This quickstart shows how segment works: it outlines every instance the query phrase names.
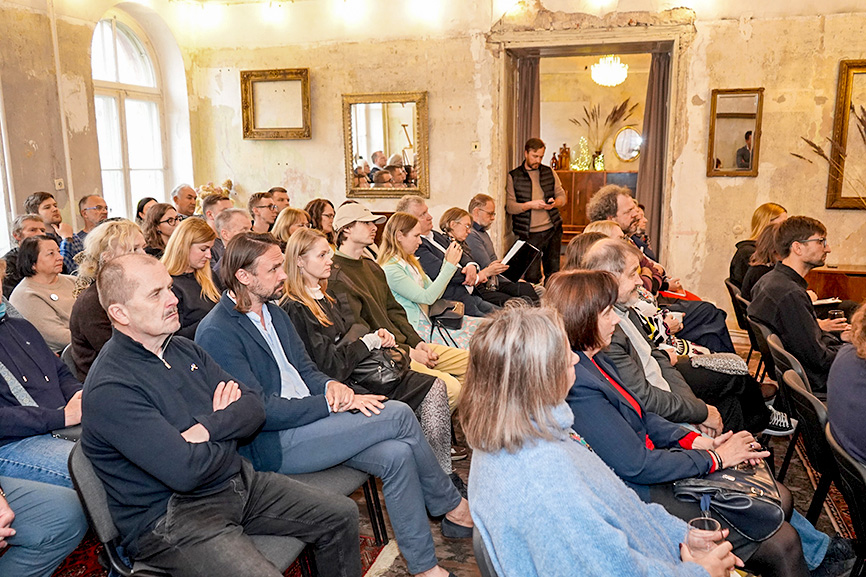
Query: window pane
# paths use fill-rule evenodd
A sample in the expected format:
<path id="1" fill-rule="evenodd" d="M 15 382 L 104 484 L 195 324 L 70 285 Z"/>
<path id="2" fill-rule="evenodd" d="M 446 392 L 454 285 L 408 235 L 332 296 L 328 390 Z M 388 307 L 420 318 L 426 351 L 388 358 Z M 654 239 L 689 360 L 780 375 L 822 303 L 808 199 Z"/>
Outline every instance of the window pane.
<path id="1" fill-rule="evenodd" d="M 95 110 L 96 114 L 98 145 L 102 170 L 117 169 L 122 168 L 122 154 L 120 132 L 120 120 L 118 112 L 118 100 L 114 97 L 96 94 L 95 99 Z"/>
<path id="2" fill-rule="evenodd" d="M 142 198 L 149 197 L 156 198 L 160 202 L 164 202 L 166 197 L 164 175 L 162 170 L 130 170 L 131 194 L 131 207 L 134 209 Z M 135 215 L 130 214 L 131 217 Z"/>
<path id="3" fill-rule="evenodd" d="M 112 28 L 111 21 L 107 20 L 103 20 L 98 22 L 93 35 L 91 63 L 92 67 L 92 77 L 96 80 L 112 81 L 116 83 L 117 77 L 114 55 L 114 45 L 112 37 Z"/>
<path id="4" fill-rule="evenodd" d="M 161 135 L 159 123 L 159 108 L 155 102 L 143 100 L 126 99 L 125 103 L 126 113 L 126 128 L 129 165 L 130 169 L 163 169 L 163 160 L 161 146 Z"/>
<path id="5" fill-rule="evenodd" d="M 126 217 L 129 212 L 126 208 L 123 175 L 122 170 L 102 170 L 102 187 L 103 196 L 109 208 L 109 217 Z"/>
<path id="6" fill-rule="evenodd" d="M 117 59 L 119 71 L 119 79 L 121 83 L 141 86 L 156 87 L 155 76 L 149 56 L 143 45 L 130 29 L 117 22 Z"/>

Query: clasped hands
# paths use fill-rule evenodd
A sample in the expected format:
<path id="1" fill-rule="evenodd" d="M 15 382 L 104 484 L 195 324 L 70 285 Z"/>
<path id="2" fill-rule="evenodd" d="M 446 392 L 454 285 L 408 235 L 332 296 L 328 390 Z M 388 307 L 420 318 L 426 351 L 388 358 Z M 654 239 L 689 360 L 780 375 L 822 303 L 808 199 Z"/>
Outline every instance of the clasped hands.
<path id="1" fill-rule="evenodd" d="M 379 414 L 384 407 L 383 402 L 388 398 L 382 395 L 361 395 L 357 394 L 349 387 L 344 384 L 337 381 L 329 381 L 325 397 L 332 412 L 336 413 L 357 410 L 369 418 L 373 414 Z"/>

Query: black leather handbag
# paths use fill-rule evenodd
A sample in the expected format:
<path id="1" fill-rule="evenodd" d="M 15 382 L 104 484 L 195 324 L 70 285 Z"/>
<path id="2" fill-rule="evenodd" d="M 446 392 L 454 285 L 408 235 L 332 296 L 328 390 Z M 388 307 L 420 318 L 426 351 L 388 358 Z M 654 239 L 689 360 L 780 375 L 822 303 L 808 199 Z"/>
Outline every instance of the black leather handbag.
<path id="1" fill-rule="evenodd" d="M 351 375 L 352 379 L 361 386 L 372 393 L 388 396 L 395 390 L 408 372 L 410 363 L 408 356 L 403 350 L 398 347 L 376 349 L 356 366 Z"/>
<path id="2" fill-rule="evenodd" d="M 673 484 L 674 496 L 683 501 L 701 502 L 701 509 L 706 512 L 711 510 L 722 518 L 738 532 L 751 541 L 760 542 L 772 536 L 781 526 L 785 519 L 785 515 L 781 505 L 781 496 L 775 480 L 766 462 L 762 461 L 754 467 L 745 463 L 733 468 L 727 468 L 710 474 L 701 478 L 690 478 L 677 481 Z"/>
<path id="3" fill-rule="evenodd" d="M 462 326 L 464 314 L 464 306 L 462 302 L 443 299 L 439 299 L 429 307 L 428 315 L 433 325 L 438 325 L 446 329 L 459 330 Z"/>

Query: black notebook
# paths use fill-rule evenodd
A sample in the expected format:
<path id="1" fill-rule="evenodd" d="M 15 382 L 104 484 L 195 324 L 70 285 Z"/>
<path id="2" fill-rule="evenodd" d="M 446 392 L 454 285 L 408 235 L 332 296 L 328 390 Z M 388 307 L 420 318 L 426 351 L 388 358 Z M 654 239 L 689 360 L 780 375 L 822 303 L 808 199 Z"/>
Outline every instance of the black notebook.
<path id="1" fill-rule="evenodd" d="M 522 240 L 518 240 L 512 246 L 501 262 L 510 267 L 501 275 L 513 282 L 518 282 L 524 275 L 528 269 L 536 259 L 540 257 L 541 251 L 532 245 Z"/>

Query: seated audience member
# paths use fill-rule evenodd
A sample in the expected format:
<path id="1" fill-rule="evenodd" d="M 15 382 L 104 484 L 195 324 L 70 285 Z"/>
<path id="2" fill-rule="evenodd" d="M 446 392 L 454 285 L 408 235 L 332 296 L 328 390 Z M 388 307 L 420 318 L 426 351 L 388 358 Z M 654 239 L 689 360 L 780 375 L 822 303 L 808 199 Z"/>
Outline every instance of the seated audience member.
<path id="1" fill-rule="evenodd" d="M 648 220 L 645 215 L 645 206 L 636 202 L 638 213 L 638 218 L 634 232 L 631 236 L 632 241 L 641 252 L 653 261 L 659 261 L 651 245 L 647 230 Z"/>
<path id="2" fill-rule="evenodd" d="M 0 304 L 0 400 L 0 526 L 0 549 L 6 534 L 6 541 L 13 546 L 0 557 L 0 575 L 49 577 L 65 557 L 75 549 L 87 529 L 87 522 L 69 476 L 67 461 L 73 442 L 51 436 L 50 431 L 78 424 L 81 418 L 81 385 L 71 374 L 66 366 L 48 347 L 33 325 L 23 319 L 11 317 L 8 309 Z M 15 534 L 2 533 L 10 524 Z"/>
<path id="3" fill-rule="evenodd" d="M 834 437 L 845 450 L 862 463 L 866 464 L 866 421 L 863 417 L 866 412 L 866 349 L 866 307 L 861 307 L 853 316 L 851 322 L 851 344 L 844 345 L 838 352 L 831 366 L 828 378 L 827 393 L 827 404 L 828 418 Z"/>
<path id="4" fill-rule="evenodd" d="M 302 209 L 288 207 L 282 210 L 278 216 L 271 232 L 277 239 L 284 248 L 292 234 L 298 229 L 310 227 L 310 215 Z"/>
<path id="5" fill-rule="evenodd" d="M 736 251 L 731 261 L 729 269 L 729 277 L 732 283 L 742 290 L 742 284 L 751 264 L 751 258 L 756 249 L 757 241 L 762 231 L 769 225 L 783 222 L 788 216 L 785 208 L 775 203 L 766 203 L 759 206 L 754 212 L 751 219 L 751 232 L 749 238 L 736 244 Z"/>
<path id="6" fill-rule="evenodd" d="M 239 384 L 196 344 L 182 337 L 168 338 L 180 328 L 171 278 L 163 265 L 148 255 L 131 254 L 110 260 L 96 277 L 101 302 L 116 329 L 89 373 L 83 399 L 84 406 L 82 447 L 106 489 L 109 509 L 128 556 L 176 576 L 196 575 L 281 576 L 277 569 L 256 550 L 248 535 L 290 535 L 315 546 L 318 570 L 325 575 L 360 576 L 357 506 L 350 499 L 324 493 L 283 476 L 255 472 L 250 462 L 238 455 L 237 443 L 255 433 L 266 420 L 261 397 L 243 384 Z"/>
<path id="7" fill-rule="evenodd" d="M 23 317 L 33 324 L 45 340 L 52 351 L 59 353 L 69 344 L 71 339 L 69 325 L 71 311 L 74 303 L 75 280 L 72 276 L 61 274 L 63 267 L 63 259 L 54 240 L 46 236 L 35 236 L 24 240 L 21 244 L 17 263 L 19 273 L 23 278 L 10 297 L 10 301 Z"/>
<path id="8" fill-rule="evenodd" d="M 150 208 L 146 214 L 143 229 L 143 233 L 147 244 L 145 249 L 148 254 L 157 258 L 161 257 L 165 249 L 167 243 L 174 231 L 177 225 L 183 220 L 178 214 L 172 205 L 165 203 L 158 203 Z"/>
<path id="9" fill-rule="evenodd" d="M 68 224 L 63 222 L 61 212 L 53 195 L 47 192 L 35 192 L 28 196 L 24 202 L 24 212 L 28 214 L 36 214 L 41 215 L 46 226 L 46 236 L 53 238 L 60 245 L 63 239 L 73 236 L 73 228 Z"/>
<path id="10" fill-rule="evenodd" d="M 136 211 L 135 222 L 139 227 L 143 227 L 146 214 L 149 209 L 153 206 L 159 202 L 156 199 L 151 197 L 145 197 L 140 200 L 137 205 Z"/>
<path id="11" fill-rule="evenodd" d="M 173 280 L 172 290 L 178 300 L 177 309 L 180 328 L 177 334 L 190 339 L 194 338 L 199 323 L 214 306 L 221 296 L 213 281 L 210 264 L 211 258 L 211 248 L 216 238 L 216 233 L 203 219 L 191 218 L 180 223 L 169 240 L 161 260 Z"/>
<path id="12" fill-rule="evenodd" d="M 64 238 L 59 247 L 65 269 L 70 274 L 75 274 L 78 266 L 73 258 L 83 250 L 83 244 L 87 234 L 108 217 L 108 207 L 105 200 L 97 195 L 89 195 L 81 199 L 78 204 L 80 214 L 84 224 L 83 229 L 68 238 Z"/>
<path id="13" fill-rule="evenodd" d="M 428 341 L 444 345 L 454 342 L 459 348 L 468 349 L 469 340 L 477 327 L 479 320 L 465 315 L 460 329 L 434 328 L 428 315 L 429 307 L 441 297 L 451 279 L 457 270 L 463 252 L 457 241 L 452 241 L 445 252 L 439 272 L 434 281 L 427 275 L 416 258 L 415 253 L 421 244 L 422 229 L 419 220 L 411 214 L 396 211 L 389 219 L 384 229 L 378 262 L 384 272 L 393 296 L 405 310 L 408 319 L 417 333 Z"/>
<path id="14" fill-rule="evenodd" d="M 288 192 L 284 187 L 276 186 L 271 188 L 267 191 L 273 195 L 273 200 L 277 207 L 278 214 L 291 205 Z"/>
<path id="15" fill-rule="evenodd" d="M 265 401 L 267 425 L 251 442 L 248 451 L 256 470 L 292 474 L 314 472 L 342 464 L 373 474 L 383 479 L 383 492 L 397 538 L 411 574 L 438 575 L 444 573 L 437 562 L 425 506 L 433 516 L 445 515 L 441 528 L 445 537 L 471 537 L 471 522 L 468 505 L 439 465 L 410 407 L 398 401 L 386 401 L 383 395 L 359 395 L 344 384 L 325 375 L 314 366 L 286 312 L 270 301 L 281 297 L 286 276 L 278 244 L 272 236 L 252 233 L 236 236 L 227 247 L 221 272 L 227 291 L 199 327 L 195 340 L 228 372 L 253 388 Z"/>
<path id="16" fill-rule="evenodd" d="M 211 250 L 212 259 L 211 263 L 216 265 L 225 250 L 225 246 L 219 236 L 219 232 L 216 225 L 216 219 L 220 213 L 233 207 L 233 203 L 229 197 L 221 193 L 212 193 L 203 197 L 201 203 L 203 216 L 208 224 L 214 231 L 217 235 L 213 246 Z"/>
<path id="17" fill-rule="evenodd" d="M 372 174 L 372 188 L 393 188 L 392 175 L 390 171 L 383 169 Z"/>
<path id="18" fill-rule="evenodd" d="M 101 268 L 112 259 L 125 254 L 134 253 L 144 254 L 145 240 L 138 226 L 125 218 L 115 221 L 105 222 L 99 226 L 87 237 L 80 257 L 79 274 L 76 289 L 76 297 L 70 316 L 71 352 L 78 379 L 84 381 L 99 352 L 112 335 L 112 326 L 105 311 L 100 304 L 97 283 L 94 282 Z"/>
<path id="19" fill-rule="evenodd" d="M 752 288 L 764 275 L 772 271 L 779 259 L 775 249 L 775 236 L 778 229 L 778 224 L 770 224 L 761 231 L 753 245 L 748 267 L 741 279 L 740 289 L 742 297 L 748 301 L 752 300 Z"/>
<path id="20" fill-rule="evenodd" d="M 498 306 L 502 306 L 512 298 L 522 298 L 531 304 L 539 301 L 534 289 L 526 282 L 522 286 L 496 274 L 490 268 L 484 267 L 478 271 L 478 284 L 476 288 L 480 297 L 486 301 Z M 465 257 L 471 262 L 477 262 L 471 249 L 466 242 L 472 228 L 472 217 L 468 212 L 458 207 L 454 207 L 445 211 L 440 219 L 439 226 L 443 234 L 460 245 L 464 252 Z"/>
<path id="21" fill-rule="evenodd" d="M 23 317 L 4 295 L 0 294 L 0 301 L 5 307 L 6 315 L 12 318 L 24 319 Z M 6 261 L 0 258 L 0 279 L 5 278 L 7 265 Z M 2 280 L 0 280 L 0 286 L 2 286 Z"/>
<path id="22" fill-rule="evenodd" d="M 171 196 L 174 207 L 181 220 L 194 215 L 197 201 L 197 194 L 195 189 L 191 185 L 183 183 L 177 186 L 171 191 Z"/>
<path id="23" fill-rule="evenodd" d="M 793 428 L 785 415 L 765 406 L 759 385 L 747 374 L 733 375 L 693 366 L 687 357 L 679 358 L 676 353 L 660 350 L 642 329 L 638 315 L 632 308 L 638 297 L 638 289 L 642 284 L 639 277 L 639 251 L 622 240 L 606 239 L 597 242 L 587 251 L 582 262 L 582 268 L 589 270 L 601 270 L 613 273 L 620 286 L 615 311 L 620 319 L 606 353 L 615 366 L 623 381 L 647 409 L 671 421 L 699 424 L 714 436 L 728 430 L 739 431 L 744 429 L 757 433 L 790 434 Z"/>
<path id="24" fill-rule="evenodd" d="M 685 523 L 656 506 L 648 506 L 613 473 L 572 429 L 573 415 L 564 401 L 574 378 L 575 355 L 570 353 L 560 317 L 551 309 L 520 307 L 503 310 L 478 329 L 470 348 L 470 366 L 460 406 L 460 417 L 467 441 L 474 449 L 469 485 L 472 515 L 498 575 L 565 577 L 577 575 L 649 575 L 726 577 L 737 561 L 728 542 L 723 542 L 706 555 L 694 555 L 681 544 L 688 530 Z M 727 533 L 716 535 L 720 542 Z"/>
<path id="25" fill-rule="evenodd" d="M 419 220 L 421 228 L 421 244 L 415 254 L 426 274 L 432 278 L 437 277 L 441 268 L 445 253 L 451 241 L 443 234 L 433 230 L 433 219 L 423 198 L 416 195 L 406 195 L 399 200 L 395 211 L 409 213 Z M 481 298 L 475 290 L 479 282 L 478 274 L 481 267 L 463 254 L 458 265 L 459 270 L 451 277 L 442 298 L 463 302 L 465 314 L 475 317 L 481 317 L 496 310 L 497 306 Z"/>
<path id="26" fill-rule="evenodd" d="M 263 192 L 258 192 L 251 195 L 248 202 L 248 206 L 253 222 L 252 228 L 253 232 L 261 233 L 269 231 L 275 222 L 277 215 L 277 205 L 273 202 L 273 193 Z"/>
<path id="27" fill-rule="evenodd" d="M 236 208 L 231 208 L 225 210 L 219 214 L 215 220 L 215 226 L 219 241 L 224 248 L 234 236 L 241 233 L 252 231 L 252 220 L 247 210 Z M 221 283 L 219 273 L 220 265 L 219 261 L 215 262 L 212 261 L 211 265 L 212 273 L 212 279 L 220 293 L 224 288 Z"/>
<path id="28" fill-rule="evenodd" d="M 598 241 L 609 237 L 603 233 L 597 232 L 588 232 L 584 232 L 573 237 L 566 247 L 564 258 L 563 270 L 567 270 L 582 269 L 581 263 L 586 252 L 590 247 Z"/>
<path id="29" fill-rule="evenodd" d="M 311 223 L 311 228 L 319 230 L 323 232 L 331 245 L 332 249 L 336 250 L 334 224 L 335 210 L 334 206 L 329 200 L 322 198 L 317 198 L 310 201 L 305 207 L 305 211 L 310 215 Z"/>
<path id="30" fill-rule="evenodd" d="M 470 215 L 472 224 L 464 242 L 473 260 L 482 268 L 481 272 L 485 274 L 489 279 L 496 279 L 499 292 L 504 293 L 512 297 L 520 297 L 538 303 L 538 290 L 525 280 L 514 284 L 500 274 L 508 270 L 508 266 L 502 264 L 496 253 L 492 240 L 487 232 L 495 219 L 495 203 L 493 198 L 485 194 L 477 194 L 470 201 L 468 211 Z"/>
<path id="31" fill-rule="evenodd" d="M 804 216 L 794 216 L 779 224 L 775 237 L 775 251 L 780 260 L 771 272 L 764 275 L 751 290 L 752 301 L 748 308 L 748 315 L 771 329 L 780 339 L 786 350 L 793 355 L 802 363 L 813 390 L 820 392 L 826 391 L 827 375 L 837 352 L 848 335 L 843 332 L 841 338 L 829 331 L 845 331 L 849 326 L 845 318 L 831 320 L 820 325 L 808 293 L 805 277 L 809 271 L 824 264 L 827 255 L 830 251 L 826 228 L 820 221 Z"/>
<path id="32" fill-rule="evenodd" d="M 561 313 L 572 350 L 578 357 L 574 369 L 574 381 L 566 400 L 574 416 L 574 429 L 593 449 L 599 457 L 645 501 L 661 504 L 672 514 L 686 521 L 701 516 L 701 503 L 680 501 L 674 496 L 673 482 L 681 479 L 697 477 L 743 463 L 754 465 L 769 456 L 748 432 L 728 432 L 714 439 L 703 436 L 650 412 L 630 392 L 611 362 L 601 351 L 609 345 L 616 326 L 621 321 L 615 308 L 620 287 L 613 274 L 602 271 L 569 271 L 553 277 L 547 286 L 544 303 Z M 779 483 L 783 508 L 796 529 L 787 523 L 762 543 L 742 536 L 735 525 L 711 510 L 711 515 L 726 529 L 735 554 L 754 572 L 764 576 L 810 575 L 797 532 L 810 553 L 809 565 L 812 570 L 820 565 L 828 549 L 829 537 L 815 530 L 793 507 L 790 492 Z M 831 550 L 850 551 L 850 543 L 839 539 Z M 839 565 L 831 573 L 829 563 L 821 574 L 839 575 Z M 834 552 L 827 561 L 836 562 Z"/>
<path id="33" fill-rule="evenodd" d="M 406 172 L 402 166 L 392 165 L 388 165 L 383 169 L 389 172 L 391 176 L 391 183 L 393 188 L 406 188 L 405 180 L 406 178 Z"/>
<path id="34" fill-rule="evenodd" d="M 353 179 L 352 184 L 353 188 L 370 188 L 370 182 L 368 179 L 368 175 L 363 166 L 359 165 L 354 167 L 353 172 Z"/>
<path id="35" fill-rule="evenodd" d="M 381 171 L 387 164 L 387 158 L 382 150 L 372 152 L 371 159 L 373 165 L 368 173 L 369 182 L 373 182 L 373 178 L 376 172 Z"/>
<path id="36" fill-rule="evenodd" d="M 334 256 L 328 290 L 337 300 L 341 307 L 347 307 L 355 320 L 367 333 L 382 327 L 395 336 L 396 344 L 409 353 L 413 370 L 438 377 L 446 383 L 450 407 L 453 411 L 459 394 L 468 356 L 466 351 L 433 343 L 425 343 L 409 322 L 405 310 L 396 300 L 387 283 L 385 274 L 375 262 L 362 256 L 365 247 L 373 243 L 377 229 L 375 223 L 379 218 L 360 204 L 347 204 L 340 207 L 334 220 L 337 231 L 338 250 Z"/>
<path id="37" fill-rule="evenodd" d="M 16 246 L 7 252 L 2 258 L 6 261 L 7 265 L 6 275 L 3 279 L 3 296 L 9 297 L 22 278 L 18 272 L 17 267 L 17 260 L 19 249 L 19 244 L 25 239 L 33 236 L 42 235 L 46 235 L 45 224 L 42 217 L 37 214 L 26 214 L 17 216 L 13 221 L 11 233 Z"/>
<path id="38" fill-rule="evenodd" d="M 394 166 L 402 168 L 404 167 L 403 157 L 401 153 L 394 153 L 387 159 L 386 170 L 390 166 Z"/>
<path id="39" fill-rule="evenodd" d="M 332 252 L 323 233 L 313 230 L 302 230 L 290 238 L 285 253 L 284 270 L 287 276 L 280 305 L 288 314 L 304 345 L 308 354 L 319 370 L 337 381 L 349 383 L 356 392 L 363 393 L 371 392 L 384 395 L 390 399 L 405 402 L 416 412 L 425 436 L 433 449 L 440 465 L 460 488 L 463 484 L 452 471 L 450 449 L 450 414 L 445 383 L 435 377 L 410 370 L 389 390 L 367 390 L 364 385 L 354 381 L 353 372 L 374 350 L 397 346 L 393 335 L 382 328 L 367 333 L 353 321 L 350 314 L 338 307 L 334 298 L 326 293 L 332 260 Z"/>

